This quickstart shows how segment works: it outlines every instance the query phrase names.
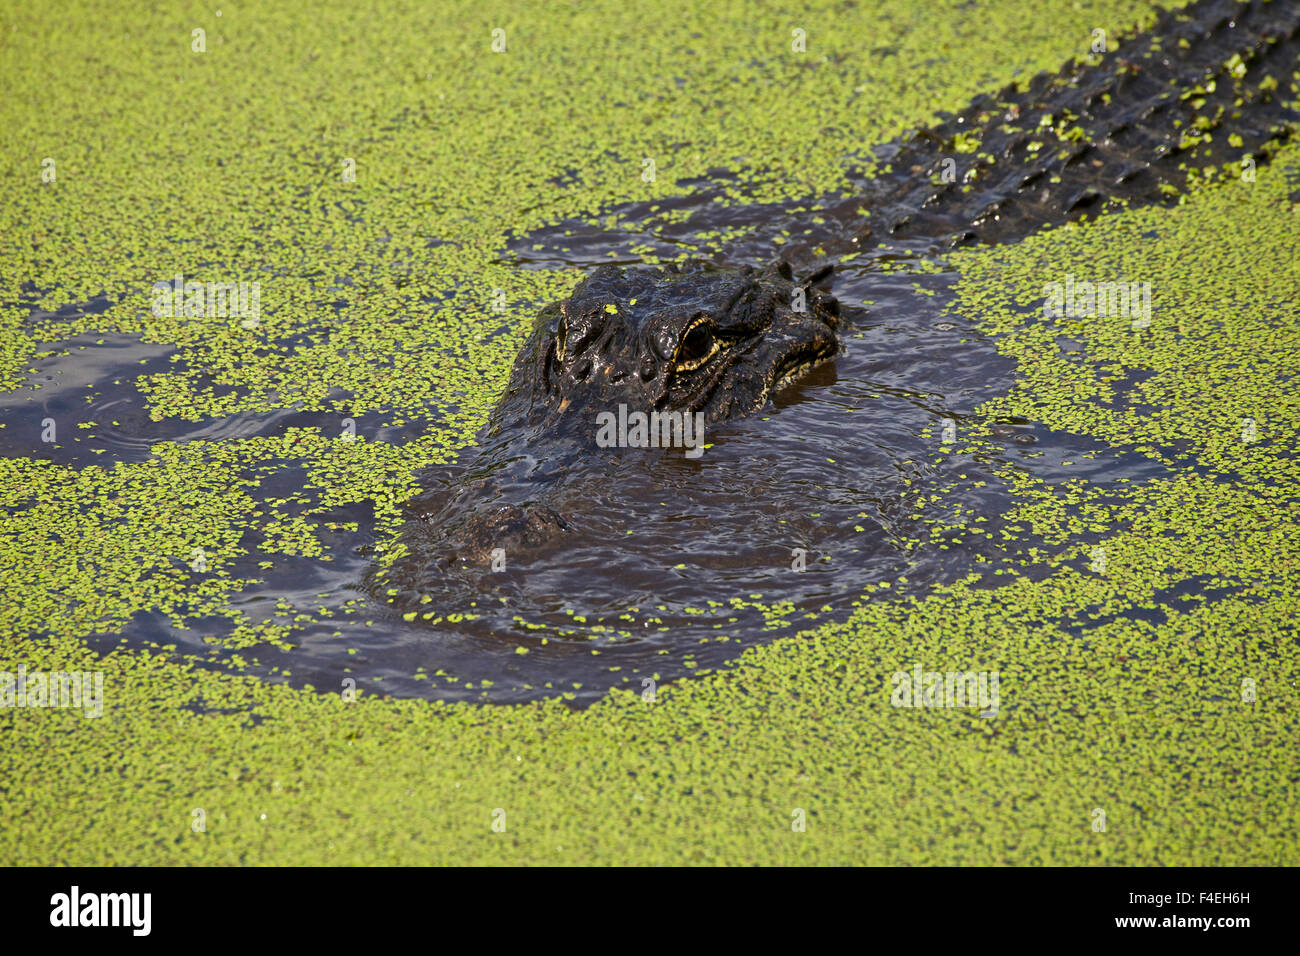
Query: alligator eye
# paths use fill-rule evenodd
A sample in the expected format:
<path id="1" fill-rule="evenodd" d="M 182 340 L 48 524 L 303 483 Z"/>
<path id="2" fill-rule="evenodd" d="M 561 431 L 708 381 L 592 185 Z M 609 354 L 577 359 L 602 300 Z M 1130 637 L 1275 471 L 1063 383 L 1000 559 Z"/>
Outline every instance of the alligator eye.
<path id="1" fill-rule="evenodd" d="M 677 349 L 674 367 L 676 371 L 689 371 L 700 367 L 718 351 L 718 344 L 708 323 L 702 320 L 689 328 L 683 337 Z"/>
<path id="2" fill-rule="evenodd" d="M 557 363 L 566 363 L 574 359 L 585 351 L 602 329 L 602 325 L 591 321 L 589 316 L 571 316 L 562 309 L 562 314 L 556 326 L 554 345 Z"/>
<path id="3" fill-rule="evenodd" d="M 562 362 L 565 356 L 565 351 L 568 335 L 567 322 L 562 318 L 558 325 L 555 340 L 555 349 L 557 362 Z"/>

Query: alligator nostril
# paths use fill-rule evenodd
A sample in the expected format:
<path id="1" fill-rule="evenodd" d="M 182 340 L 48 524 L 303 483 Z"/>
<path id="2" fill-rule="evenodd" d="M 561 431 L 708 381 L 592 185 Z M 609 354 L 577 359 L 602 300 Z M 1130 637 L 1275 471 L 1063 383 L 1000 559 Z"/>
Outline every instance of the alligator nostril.
<path id="1" fill-rule="evenodd" d="M 575 381 L 585 381 L 591 373 L 592 367 L 592 363 L 590 359 L 584 359 L 575 366 L 571 375 Z"/>

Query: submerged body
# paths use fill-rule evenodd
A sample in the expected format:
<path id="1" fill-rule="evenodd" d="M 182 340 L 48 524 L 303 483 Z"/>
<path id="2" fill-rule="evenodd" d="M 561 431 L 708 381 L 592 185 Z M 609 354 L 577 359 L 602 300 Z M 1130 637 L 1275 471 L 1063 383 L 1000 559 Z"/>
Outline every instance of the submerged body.
<path id="1" fill-rule="evenodd" d="M 881 151 L 889 165 L 854 197 L 825 205 L 819 234 L 784 247 L 783 260 L 761 269 L 597 269 L 563 302 L 542 312 L 474 453 L 454 470 L 424 475 L 429 489 L 412 500 L 400 555 L 371 581 L 399 609 L 418 602 L 457 565 L 484 571 L 495 562 L 551 552 L 580 517 L 562 501 L 583 501 L 573 483 L 600 482 L 609 456 L 609 416 L 617 417 L 621 442 L 630 446 L 623 423 L 632 415 L 686 453 L 699 451 L 700 435 L 686 433 L 689 421 L 707 428 L 766 407 L 774 393 L 838 354 L 842 329 L 839 305 L 818 283 L 828 276 L 824 256 L 847 254 L 867 243 L 927 240 L 938 246 L 1017 239 L 1041 227 L 1122 205 L 1168 201 L 1192 177 L 1212 168 L 1253 169 L 1297 123 L 1300 3 L 1204 1 L 1161 15 L 1156 25 L 1091 63 L 1068 63 L 1058 74 L 977 98 L 962 112 Z M 797 282 L 791 263 L 809 278 Z"/>

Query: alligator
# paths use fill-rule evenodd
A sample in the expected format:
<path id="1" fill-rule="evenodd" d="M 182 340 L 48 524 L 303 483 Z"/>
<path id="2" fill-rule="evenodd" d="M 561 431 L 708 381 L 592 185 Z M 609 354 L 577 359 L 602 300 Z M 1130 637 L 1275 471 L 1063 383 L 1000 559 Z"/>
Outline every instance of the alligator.
<path id="1" fill-rule="evenodd" d="M 497 547 L 516 556 L 543 546 L 567 528 L 569 519 L 551 504 L 546 493 L 575 478 L 598 449 L 598 420 L 602 414 L 639 413 L 646 415 L 645 444 L 685 446 L 692 433 L 761 409 L 775 392 L 836 355 L 841 348 L 839 303 L 816 284 L 830 272 L 826 267 L 797 283 L 789 264 L 776 261 L 763 269 L 713 270 L 697 264 L 656 269 L 598 268 L 564 301 L 541 311 L 534 331 L 515 360 L 505 391 L 489 418 L 471 462 L 441 474 L 430 469 L 421 478 L 433 486 L 407 504 L 415 516 L 403 536 L 416 544 L 391 577 L 396 582 L 419 572 L 409 562 L 427 563 L 435 542 L 443 567 L 462 561 L 483 566 Z"/>
<path id="2" fill-rule="evenodd" d="M 1263 163 L 1297 127 L 1300 2 L 1201 0 L 1160 14 L 1155 24 L 1112 50 L 1068 63 L 1059 71 L 976 98 L 964 109 L 879 150 L 885 166 L 853 196 L 824 204 L 822 235 L 783 248 L 780 258 L 764 267 L 597 268 L 564 301 L 542 310 L 471 456 L 452 471 L 423 473 L 426 490 L 411 500 L 396 559 L 370 581 L 398 609 L 420 600 L 436 579 L 456 565 L 482 569 L 497 556 L 526 554 L 555 547 L 576 519 L 561 506 L 559 491 L 577 481 L 599 482 L 605 453 L 597 439 L 601 413 L 641 413 L 656 427 L 694 415 L 707 427 L 750 414 L 768 404 L 773 395 L 839 353 L 843 328 L 839 305 L 826 288 L 829 255 L 889 242 L 930 242 L 937 248 L 1015 240 L 1038 229 L 1121 207 L 1173 201 L 1194 177 Z M 683 437 L 665 425 L 667 439 Z"/>

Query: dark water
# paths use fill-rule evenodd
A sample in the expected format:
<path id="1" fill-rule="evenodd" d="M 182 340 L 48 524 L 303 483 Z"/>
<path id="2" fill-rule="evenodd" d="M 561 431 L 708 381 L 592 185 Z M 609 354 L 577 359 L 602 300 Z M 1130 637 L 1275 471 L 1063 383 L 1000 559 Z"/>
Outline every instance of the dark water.
<path id="1" fill-rule="evenodd" d="M 615 685 L 637 689 L 726 665 L 746 647 L 847 615 L 868 584 L 891 581 L 887 601 L 977 572 L 988 578 L 1011 557 L 976 535 L 952 532 L 945 547 L 908 544 L 929 530 L 913 518 L 915 498 L 953 486 L 941 509 L 923 509 L 926 518 L 986 518 L 976 526 L 997 536 L 1011 498 L 992 470 L 1007 461 L 1048 480 L 1143 480 L 1163 471 L 1154 462 L 1031 422 L 982 422 L 975 409 L 1010 386 L 1016 369 L 983 334 L 946 312 L 955 276 L 921 246 L 860 255 L 831 279 L 848 324 L 845 354 L 778 395 L 768 411 L 710 431 L 705 455 L 687 460 L 680 449 L 625 449 L 588 463 L 589 480 L 571 482 L 555 507 L 577 517 L 562 550 L 535 561 L 509 561 L 504 572 L 455 572 L 422 612 L 438 620 L 410 620 L 373 601 L 358 614 L 344 614 L 344 604 L 357 601 L 376 543 L 370 508 L 356 504 L 317 516 L 331 561 L 278 555 L 267 572 L 251 532 L 230 574 L 264 579 L 231 602 L 255 621 L 277 616 L 279 601 L 324 617 L 293 636 L 294 649 L 252 648 L 253 673 L 292 672 L 292 682 L 334 691 L 350 676 L 371 691 L 400 695 L 507 702 L 564 693 L 585 704 Z M 76 467 L 146 460 L 155 441 L 228 441 L 308 426 L 337 435 L 339 416 L 291 409 L 196 422 L 150 420 L 135 378 L 168 368 L 173 350 L 106 333 L 59 343 L 68 353 L 39 363 L 30 386 L 0 396 L 0 454 L 46 458 Z M 795 205 L 724 208 L 702 182 L 689 197 L 674 201 L 691 213 L 685 222 L 662 226 L 647 207 L 625 206 L 606 215 L 598 227 L 572 223 L 514 241 L 502 256 L 520 268 L 583 267 L 638 259 L 628 246 L 651 246 L 666 255 L 709 246 L 701 236 L 728 229 L 734 237 L 705 256 L 720 265 L 763 264 L 780 232 L 812 230 L 810 246 L 851 249 L 832 223 L 817 224 Z M 227 632 L 226 621 L 196 621 L 182 631 L 158 613 L 143 613 L 125 627 L 127 642 L 175 643 L 180 653 L 216 658 L 202 636 Z M 390 426 L 395 414 L 376 411 L 355 421 L 366 441 L 408 442 L 418 435 L 415 425 Z M 978 457 L 949 454 L 941 446 L 945 426 L 961 437 L 993 423 L 996 443 Z M 262 494 L 289 497 L 307 485 L 302 462 L 285 461 L 262 480 Z M 42 420 L 58 422 L 59 444 L 39 442 Z M 358 522 L 358 532 L 326 530 L 326 522 Z M 91 642 L 107 647 L 122 636 L 105 634 Z"/>

